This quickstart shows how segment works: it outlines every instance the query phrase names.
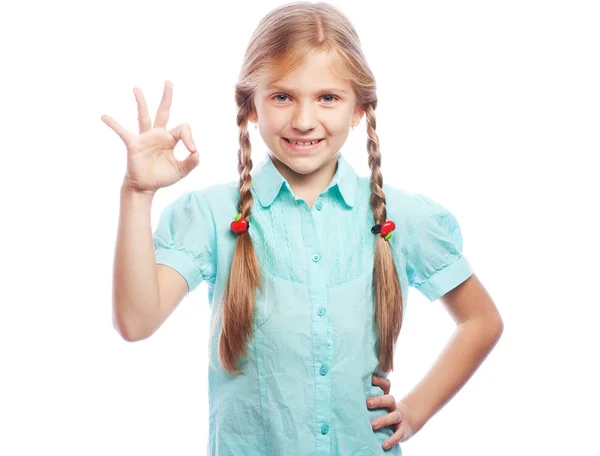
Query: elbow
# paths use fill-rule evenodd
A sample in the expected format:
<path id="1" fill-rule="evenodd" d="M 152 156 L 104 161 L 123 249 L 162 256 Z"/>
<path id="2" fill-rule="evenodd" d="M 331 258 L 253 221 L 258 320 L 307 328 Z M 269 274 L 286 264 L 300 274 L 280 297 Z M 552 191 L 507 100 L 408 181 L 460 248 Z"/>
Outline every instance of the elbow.
<path id="1" fill-rule="evenodd" d="M 113 311 L 113 327 L 121 337 L 124 341 L 132 342 L 137 339 L 133 338 L 129 330 L 117 313 Z"/>
<path id="2" fill-rule="evenodd" d="M 152 334 L 144 334 L 140 331 L 134 329 L 132 325 L 126 323 L 126 319 L 122 315 L 120 312 L 118 312 L 116 307 L 114 307 L 112 317 L 113 323 L 113 327 L 122 338 L 124 340 L 128 342 L 134 342 L 146 339 Z"/>
<path id="3" fill-rule="evenodd" d="M 490 330 L 489 332 L 493 337 L 496 343 L 500 339 L 503 333 L 504 327 L 504 323 L 500 315 L 496 314 L 493 319 L 491 319 L 489 326 Z"/>
<path id="4" fill-rule="evenodd" d="M 502 334 L 504 329 L 504 322 L 499 312 L 496 312 L 495 319 L 496 330 L 497 330 L 498 336 L 499 338 Z"/>

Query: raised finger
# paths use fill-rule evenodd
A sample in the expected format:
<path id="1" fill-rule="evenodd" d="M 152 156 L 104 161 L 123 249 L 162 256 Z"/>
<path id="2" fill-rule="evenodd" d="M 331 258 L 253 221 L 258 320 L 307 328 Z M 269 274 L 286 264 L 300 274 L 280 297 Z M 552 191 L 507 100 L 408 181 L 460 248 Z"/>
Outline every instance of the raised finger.
<path id="1" fill-rule="evenodd" d="M 384 377 L 378 376 L 374 374 L 372 384 L 375 385 L 380 386 L 383 390 L 385 395 L 390 393 L 391 382 L 388 378 Z"/>
<path id="2" fill-rule="evenodd" d="M 126 145 L 132 142 L 135 138 L 135 136 L 116 121 L 107 115 L 103 115 L 100 119 L 118 134 Z"/>
<path id="3" fill-rule="evenodd" d="M 151 121 L 146 101 L 144 96 L 141 90 L 137 87 L 133 89 L 137 104 L 138 115 L 139 133 L 141 134 L 150 129 L 151 127 Z"/>
<path id="4" fill-rule="evenodd" d="M 154 127 L 159 128 L 166 128 L 167 122 L 168 122 L 172 99 L 172 83 L 169 81 L 165 81 L 163 96 L 160 103 L 154 123 Z"/>

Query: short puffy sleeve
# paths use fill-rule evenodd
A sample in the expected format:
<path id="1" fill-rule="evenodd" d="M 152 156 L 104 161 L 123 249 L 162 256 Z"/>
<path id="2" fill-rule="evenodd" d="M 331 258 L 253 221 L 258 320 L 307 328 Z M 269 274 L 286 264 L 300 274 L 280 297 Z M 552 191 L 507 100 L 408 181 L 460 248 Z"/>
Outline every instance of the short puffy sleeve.
<path id="1" fill-rule="evenodd" d="M 167 265 L 179 272 L 186 279 L 188 286 L 188 293 L 192 291 L 204 280 L 213 280 L 216 269 L 216 234 L 214 221 L 207 201 L 200 191 L 188 191 L 170 203 L 161 213 L 158 225 L 153 235 L 156 263 Z"/>
<path id="2" fill-rule="evenodd" d="M 459 224 L 451 212 L 430 198 L 422 194 L 415 194 L 415 224 L 411 234 L 412 240 L 407 259 L 407 273 L 410 286 L 414 287 L 426 297 L 431 303 L 463 282 L 472 275 L 473 271 L 471 266 L 462 252 L 463 246 L 463 241 Z"/>

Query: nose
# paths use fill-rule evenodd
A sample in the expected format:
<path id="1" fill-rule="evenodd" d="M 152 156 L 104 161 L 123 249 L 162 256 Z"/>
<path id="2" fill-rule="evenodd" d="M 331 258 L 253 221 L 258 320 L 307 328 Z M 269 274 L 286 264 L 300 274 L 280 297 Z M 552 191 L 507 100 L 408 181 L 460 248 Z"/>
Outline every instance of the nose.
<path id="1" fill-rule="evenodd" d="M 317 121 L 316 108 L 309 104 L 300 104 L 295 110 L 292 121 L 292 128 L 302 131 L 310 131 L 316 127 Z"/>

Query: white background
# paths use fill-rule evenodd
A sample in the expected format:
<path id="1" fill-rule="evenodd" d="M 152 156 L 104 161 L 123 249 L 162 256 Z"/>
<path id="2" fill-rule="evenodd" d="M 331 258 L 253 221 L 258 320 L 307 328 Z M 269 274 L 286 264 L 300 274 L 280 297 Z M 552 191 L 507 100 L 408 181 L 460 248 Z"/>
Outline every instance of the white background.
<path id="1" fill-rule="evenodd" d="M 106 113 L 137 134 L 137 113 L 132 87 L 141 87 L 154 119 L 166 79 L 175 85 L 169 128 L 188 121 L 200 151 L 200 164 L 187 178 L 157 193 L 152 209 L 153 230 L 162 209 L 182 192 L 237 179 L 237 135 L 234 87 L 248 40 L 260 18 L 282 2 L 103 1 L 99 2 L 12 2 L 0 7 L 2 161 L 0 166 L 2 255 L 0 341 L 0 455 L 205 455 L 207 432 L 207 354 L 209 309 L 205 282 L 190 294 L 152 338 L 136 343 L 125 342 L 111 325 L 112 267 L 118 220 L 120 185 L 125 171 L 126 149 L 118 136 L 99 119 Z M 404 455 L 527 455 L 600 454 L 597 438 L 599 398 L 598 276 L 599 271 L 598 174 L 600 103 L 600 17 L 597 1 L 511 1 L 335 2 L 355 25 L 378 84 L 377 132 L 381 143 L 384 182 L 430 196 L 452 211 L 462 226 L 464 252 L 500 310 L 506 327 L 499 343 L 463 389 L 402 447 Z M 431 303 L 412 288 L 392 379 L 392 394 L 401 397 L 422 378 L 454 331 L 454 324 L 439 301 Z M 364 118 L 342 149 L 358 174 L 369 175 Z M 255 164 L 266 152 L 257 129 L 250 128 Z M 182 160 L 188 152 L 180 141 L 175 155 Z"/>

